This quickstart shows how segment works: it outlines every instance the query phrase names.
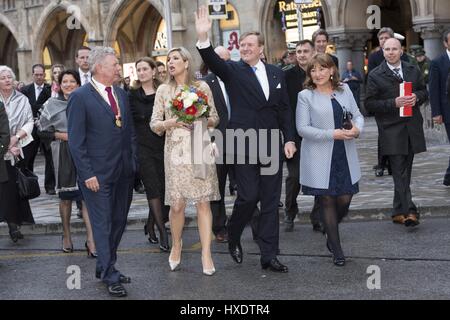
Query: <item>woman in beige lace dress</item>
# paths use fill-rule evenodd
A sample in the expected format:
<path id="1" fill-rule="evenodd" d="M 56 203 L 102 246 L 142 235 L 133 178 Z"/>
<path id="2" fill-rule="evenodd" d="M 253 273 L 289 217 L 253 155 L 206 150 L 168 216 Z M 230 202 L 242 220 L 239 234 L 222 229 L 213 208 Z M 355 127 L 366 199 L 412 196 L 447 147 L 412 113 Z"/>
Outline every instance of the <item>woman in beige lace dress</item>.
<path id="1" fill-rule="evenodd" d="M 191 67 L 192 61 L 190 53 L 184 48 L 174 48 L 168 52 L 167 64 L 170 77 L 167 84 L 162 85 L 157 89 L 150 127 L 156 133 L 160 135 L 166 132 L 166 138 L 164 154 L 165 180 L 166 185 L 165 204 L 171 206 L 169 217 L 172 237 L 172 248 L 169 259 L 169 264 L 172 271 L 177 270 L 181 260 L 182 242 L 182 233 L 184 225 L 186 203 L 194 203 L 197 208 L 199 233 L 202 247 L 202 258 L 203 274 L 208 275 L 213 275 L 215 270 L 211 255 L 212 225 L 212 216 L 210 208 L 210 201 L 220 200 L 216 170 L 214 162 L 206 166 L 206 179 L 197 178 L 191 159 L 191 135 L 192 125 L 182 122 L 177 122 L 177 118 L 170 110 L 170 101 L 182 90 L 185 85 L 197 87 L 209 97 L 210 112 L 207 121 L 209 127 L 214 127 L 218 124 L 219 120 L 210 89 L 206 83 L 195 80 Z"/>

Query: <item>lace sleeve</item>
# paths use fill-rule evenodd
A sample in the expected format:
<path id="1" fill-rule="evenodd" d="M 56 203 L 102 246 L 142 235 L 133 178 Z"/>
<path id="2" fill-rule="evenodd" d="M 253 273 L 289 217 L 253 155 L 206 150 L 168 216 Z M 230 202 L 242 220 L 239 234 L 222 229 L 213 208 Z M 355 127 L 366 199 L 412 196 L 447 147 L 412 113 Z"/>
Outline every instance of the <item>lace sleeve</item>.
<path id="1" fill-rule="evenodd" d="M 152 131 L 161 136 L 166 132 L 164 117 L 165 119 L 165 114 L 164 97 L 167 93 L 165 85 L 161 85 L 158 89 L 156 93 L 155 100 L 153 108 L 153 111 L 150 123 L 150 127 Z"/>
<path id="2" fill-rule="evenodd" d="M 208 120 L 208 127 L 216 127 L 219 123 L 220 119 L 215 106 L 215 102 L 214 101 L 212 92 L 209 86 L 208 86 L 205 82 L 201 84 L 200 88 L 208 97 L 208 101 L 210 108 L 210 110 Z"/>

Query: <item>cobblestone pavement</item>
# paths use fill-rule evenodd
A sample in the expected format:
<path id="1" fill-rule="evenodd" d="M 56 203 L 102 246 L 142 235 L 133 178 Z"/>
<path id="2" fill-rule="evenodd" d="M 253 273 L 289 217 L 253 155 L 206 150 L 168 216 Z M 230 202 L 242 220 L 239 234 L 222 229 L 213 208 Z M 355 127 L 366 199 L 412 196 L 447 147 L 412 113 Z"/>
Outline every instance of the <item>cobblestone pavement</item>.
<path id="1" fill-rule="evenodd" d="M 414 200 L 423 215 L 448 213 L 450 189 L 442 185 L 443 176 L 449 161 L 450 147 L 446 142 L 442 142 L 442 134 L 438 131 L 427 131 L 428 152 L 417 155 L 414 161 L 412 187 Z M 391 176 L 375 177 L 373 167 L 376 163 L 377 151 L 377 131 L 375 122 L 373 118 L 367 118 L 365 130 L 361 138 L 358 142 L 360 160 L 363 176 L 360 185 L 360 193 L 354 197 L 351 206 L 350 219 L 369 218 L 382 219 L 390 216 L 393 194 L 393 182 Z M 58 228 L 60 221 L 58 209 L 58 198 L 44 193 L 38 198 L 31 201 L 32 210 L 37 225 L 53 225 L 52 229 Z M 135 193 L 129 216 L 129 224 L 145 219 L 148 211 L 147 203 L 145 195 Z M 299 195 L 298 200 L 301 213 L 308 213 L 313 203 L 313 197 Z M 38 156 L 36 166 L 37 172 L 40 178 L 40 183 L 43 189 L 43 173 L 44 165 L 42 156 Z M 235 197 L 231 196 L 227 192 L 225 200 L 228 214 L 231 213 Z M 189 206 L 186 212 L 187 217 L 192 217 L 186 221 L 195 221 L 195 207 Z M 81 222 L 76 215 L 76 210 L 73 210 L 73 223 Z M 284 203 L 285 195 L 284 182 L 281 199 Z M 4 233 L 4 223 L 0 223 L 0 233 Z M 284 166 L 284 176 L 288 175 L 287 170 Z M 300 220 L 305 219 L 306 215 L 301 215 Z M 279 212 L 285 212 L 281 208 Z"/>

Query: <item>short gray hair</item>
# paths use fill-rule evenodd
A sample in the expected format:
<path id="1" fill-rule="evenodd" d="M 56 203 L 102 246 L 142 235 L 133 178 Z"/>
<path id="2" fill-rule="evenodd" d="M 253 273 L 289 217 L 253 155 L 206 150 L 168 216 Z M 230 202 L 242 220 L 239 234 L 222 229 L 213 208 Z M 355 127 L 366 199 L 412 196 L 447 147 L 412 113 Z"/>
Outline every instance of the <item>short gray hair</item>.
<path id="1" fill-rule="evenodd" d="M 95 68 L 98 64 L 102 62 L 106 56 L 111 55 L 116 56 L 116 53 L 114 49 L 110 47 L 104 47 L 98 46 L 93 48 L 90 52 L 88 60 L 89 65 L 91 73 L 92 74 L 96 73 L 95 72 Z"/>
<path id="2" fill-rule="evenodd" d="M 390 38 L 394 38 L 395 36 L 393 29 L 389 27 L 385 27 L 381 28 L 377 35 L 377 39 L 378 38 L 382 35 L 381 34 L 387 33 L 392 37 Z"/>
<path id="3" fill-rule="evenodd" d="M 16 79 L 16 76 L 12 69 L 9 67 L 5 65 L 0 65 L 0 74 L 4 72 L 9 72 L 15 82 Z"/>

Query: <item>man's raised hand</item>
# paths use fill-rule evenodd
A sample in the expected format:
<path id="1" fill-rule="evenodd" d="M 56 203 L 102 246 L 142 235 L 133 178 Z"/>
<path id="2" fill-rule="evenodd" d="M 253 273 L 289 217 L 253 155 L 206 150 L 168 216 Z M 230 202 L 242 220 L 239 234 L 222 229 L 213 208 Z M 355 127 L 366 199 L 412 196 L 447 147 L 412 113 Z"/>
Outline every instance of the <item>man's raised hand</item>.
<path id="1" fill-rule="evenodd" d="M 195 15 L 195 22 L 198 39 L 201 43 L 208 40 L 208 32 L 211 30 L 212 24 L 208 16 L 208 11 L 206 7 L 207 6 L 200 6 L 198 10 Z"/>

